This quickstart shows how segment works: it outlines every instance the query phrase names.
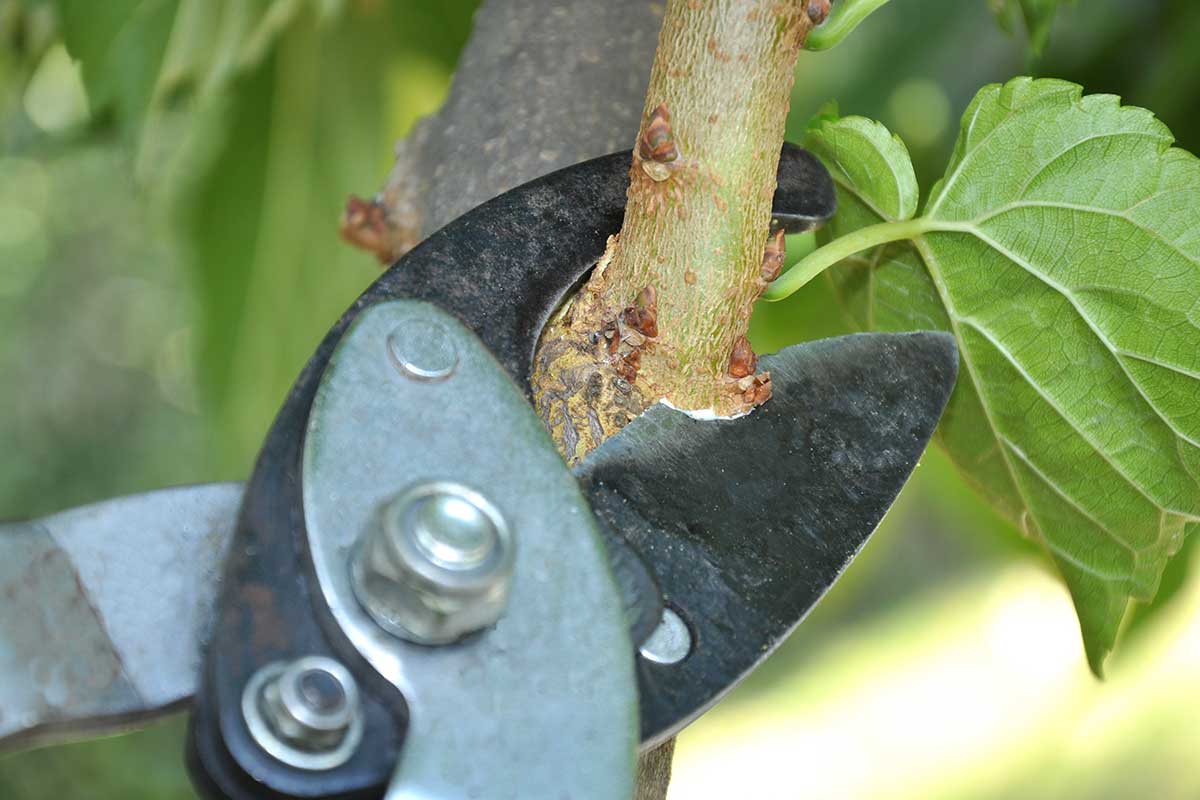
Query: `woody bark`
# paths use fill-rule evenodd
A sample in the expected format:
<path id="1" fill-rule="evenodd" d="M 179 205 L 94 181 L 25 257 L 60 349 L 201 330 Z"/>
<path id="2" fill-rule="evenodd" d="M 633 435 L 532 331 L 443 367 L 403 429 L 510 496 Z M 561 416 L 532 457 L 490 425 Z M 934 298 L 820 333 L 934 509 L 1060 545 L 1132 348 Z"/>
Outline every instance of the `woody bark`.
<path id="1" fill-rule="evenodd" d="M 769 375 L 756 372 L 756 359 L 745 337 L 753 304 L 779 269 L 781 240 L 769 234 L 771 204 L 797 54 L 809 30 L 825 11 L 802 0 L 670 0 L 667 4 L 634 149 L 624 224 L 585 286 L 544 333 L 534 379 L 537 407 L 571 462 L 582 457 L 651 403 L 664 399 L 678 408 L 729 416 L 745 413 L 770 397 Z"/>

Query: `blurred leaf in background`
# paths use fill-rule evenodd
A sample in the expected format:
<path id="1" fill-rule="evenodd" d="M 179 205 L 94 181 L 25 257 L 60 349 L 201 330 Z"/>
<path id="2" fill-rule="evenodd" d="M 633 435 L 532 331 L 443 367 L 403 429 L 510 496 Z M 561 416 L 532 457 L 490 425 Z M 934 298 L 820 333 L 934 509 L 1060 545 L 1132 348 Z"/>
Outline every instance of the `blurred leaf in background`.
<path id="1" fill-rule="evenodd" d="M 1015 33 L 1019 27 L 1023 27 L 1031 50 L 1034 56 L 1040 56 L 1048 41 L 1056 13 L 1065 0 L 988 0 L 997 19 L 1003 29 L 1010 33 Z"/>

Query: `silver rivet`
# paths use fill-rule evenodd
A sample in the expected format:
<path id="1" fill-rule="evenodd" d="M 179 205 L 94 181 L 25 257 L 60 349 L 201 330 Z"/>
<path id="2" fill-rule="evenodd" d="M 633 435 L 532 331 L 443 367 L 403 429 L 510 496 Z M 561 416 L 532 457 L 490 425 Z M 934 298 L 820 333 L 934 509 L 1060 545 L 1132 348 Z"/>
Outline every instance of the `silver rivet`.
<path id="1" fill-rule="evenodd" d="M 660 622 L 641 646 L 639 651 L 642 657 L 653 662 L 663 664 L 675 664 L 687 657 L 692 645 L 690 632 L 687 625 L 675 611 L 668 607 L 664 607 Z"/>
<path id="2" fill-rule="evenodd" d="M 394 635 L 423 644 L 446 644 L 498 621 L 507 604 L 515 555 L 514 540 L 501 513 L 484 496 L 456 482 L 431 482 L 407 490 L 383 507 L 379 525 L 367 535 L 356 553 L 352 567 L 353 586 L 360 603 L 380 626 Z"/>
<path id="3" fill-rule="evenodd" d="M 363 725 L 357 686 L 350 672 L 335 660 L 321 656 L 307 656 L 291 662 L 275 662 L 260 669 L 246 685 L 242 698 L 243 715 L 252 738 L 269 754 L 283 763 L 306 770 L 326 770 L 340 765 L 350 758 L 361 740 Z"/>
<path id="4" fill-rule="evenodd" d="M 443 326 L 435 322 L 409 320 L 399 324 L 389 335 L 387 341 L 388 352 L 393 362 L 405 376 L 416 380 L 433 381 L 444 380 L 453 373 L 458 363 L 457 347 L 449 333 Z"/>

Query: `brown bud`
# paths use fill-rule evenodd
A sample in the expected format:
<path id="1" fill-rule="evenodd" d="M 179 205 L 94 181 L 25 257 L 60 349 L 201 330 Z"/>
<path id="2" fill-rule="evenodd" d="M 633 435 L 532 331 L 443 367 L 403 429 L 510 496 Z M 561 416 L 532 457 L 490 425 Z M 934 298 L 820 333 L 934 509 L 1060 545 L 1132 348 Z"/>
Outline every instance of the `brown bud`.
<path id="1" fill-rule="evenodd" d="M 658 336 L 656 292 L 652 286 L 646 286 L 638 295 L 634 305 L 625 309 L 622 318 L 626 325 L 632 328 L 645 337 L 652 338 Z"/>
<path id="2" fill-rule="evenodd" d="M 678 156 L 678 152 L 674 142 L 673 132 L 670 124 L 670 116 L 666 103 L 660 103 L 651 113 L 648 118 L 639 142 L 639 154 L 643 160 L 649 160 L 662 164 L 676 160 Z"/>
<path id="3" fill-rule="evenodd" d="M 741 336 L 735 343 L 729 360 L 729 375 L 735 378 L 743 378 L 754 373 L 757 366 L 757 358 L 746 336 Z"/>
<path id="4" fill-rule="evenodd" d="M 827 18 L 830 12 L 832 0 L 808 0 L 806 9 L 808 15 L 814 26 L 821 25 Z"/>
<path id="5" fill-rule="evenodd" d="M 339 231 L 342 238 L 349 243 L 375 254 L 381 264 L 389 264 L 397 257 L 388 226 L 386 207 L 377 199 L 367 200 L 351 195 L 347 200 Z"/>
<path id="6" fill-rule="evenodd" d="M 639 293 L 635 302 L 639 308 L 655 310 L 657 305 L 656 291 L 652 285 L 646 285 Z"/>
<path id="7" fill-rule="evenodd" d="M 781 227 L 769 236 L 764 252 L 761 268 L 761 276 L 763 281 L 769 283 L 775 280 L 781 273 L 786 253 L 786 239 L 784 231 Z"/>
<path id="8" fill-rule="evenodd" d="M 624 357 L 618 357 L 614 362 L 614 367 L 619 377 L 631 383 L 635 382 L 640 364 L 640 351 L 635 349 Z"/>
<path id="9" fill-rule="evenodd" d="M 646 336 L 642 334 L 628 323 L 623 316 L 618 325 L 618 330 L 621 342 L 631 347 L 641 347 L 648 340 Z"/>
<path id="10" fill-rule="evenodd" d="M 772 386 L 769 373 L 762 373 L 764 374 L 754 376 L 750 379 L 750 383 L 741 394 L 741 399 L 748 405 L 755 406 L 760 405 L 770 399 L 772 392 Z"/>

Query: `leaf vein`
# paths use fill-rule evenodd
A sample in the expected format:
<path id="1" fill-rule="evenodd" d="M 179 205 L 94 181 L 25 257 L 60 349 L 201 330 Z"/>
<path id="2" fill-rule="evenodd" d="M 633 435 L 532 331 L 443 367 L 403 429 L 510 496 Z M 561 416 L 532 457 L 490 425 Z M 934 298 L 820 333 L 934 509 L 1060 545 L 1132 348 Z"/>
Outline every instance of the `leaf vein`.
<path id="1" fill-rule="evenodd" d="M 1010 479 L 1023 507 L 1023 520 L 1025 516 L 1033 518 L 1039 534 L 1038 538 L 1048 546 L 1053 547 L 1041 532 L 1042 527 L 1036 517 L 1021 485 L 1007 449 L 999 444 L 1002 438 L 969 348 L 962 346 L 960 350 L 961 363 L 965 367 L 972 383 L 975 387 L 979 402 Z M 965 342 L 958 325 L 960 319 L 949 295 L 944 286 L 942 274 L 936 258 L 922 237 L 913 239 L 914 246 L 924 261 L 943 304 L 947 312 L 947 316 L 956 339 L 960 343 Z M 1028 532 L 1028 526 L 1022 520 L 1022 527 Z"/>
<path id="2" fill-rule="evenodd" d="M 970 229 L 969 232 L 1007 259 L 1061 295 L 1071 306 L 1113 358 L 1118 367 L 1154 415 L 1176 436 L 1200 448 L 1200 443 L 1179 430 L 1155 405 L 1146 394 L 1139 383 L 1130 373 L 1127 367 L 1118 355 L 1119 349 L 1113 344 L 1079 304 L 1073 293 L 1066 287 L 1053 280 L 1017 254 L 977 229 Z"/>
<path id="3" fill-rule="evenodd" d="M 1131 136 L 1161 140 L 1161 135 L 1150 132 L 1138 131 L 1119 131 L 1094 134 L 1074 141 L 1050 159 L 1028 179 L 1017 193 L 1017 196 L 1024 197 L 1030 186 L 1048 169 L 1064 157 L 1079 147 L 1089 142 L 1104 139 Z"/>
<path id="4" fill-rule="evenodd" d="M 1002 214 L 1025 208 L 1047 208 L 1079 211 L 1123 220 L 1157 241 L 1161 242 L 1182 258 L 1196 266 L 1200 266 L 1200 259 L 1182 250 L 1176 244 L 1122 212 L 1093 206 L 1056 201 L 1014 201 L 975 219 L 969 225 L 976 228 Z"/>
<path id="5" fill-rule="evenodd" d="M 1106 463 L 1132 487 L 1152 504 L 1161 510 L 1165 507 L 1156 501 L 1115 462 L 1071 417 L 1067 415 L 1052 396 L 1046 393 L 1038 383 L 999 339 L 983 325 L 968 317 L 960 317 L 959 320 L 965 325 L 975 330 L 992 344 L 995 348 L 1013 367 L 1026 382 L 1071 428 Z M 1003 439 L 1003 435 L 997 431 L 997 437 Z"/>
<path id="6" fill-rule="evenodd" d="M 1050 489 L 1065 502 L 1105 534 L 1116 544 L 1133 556 L 1137 557 L 1137 550 L 1131 545 L 1122 539 L 1098 519 L 1075 498 L 1069 494 L 1048 475 L 1020 448 L 1009 438 L 1001 433 L 1000 438 L 1001 442 L 1041 480 Z"/>

